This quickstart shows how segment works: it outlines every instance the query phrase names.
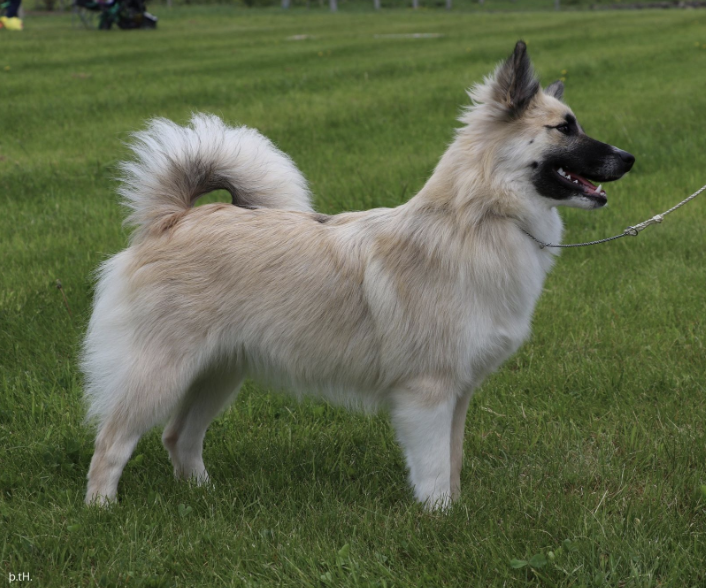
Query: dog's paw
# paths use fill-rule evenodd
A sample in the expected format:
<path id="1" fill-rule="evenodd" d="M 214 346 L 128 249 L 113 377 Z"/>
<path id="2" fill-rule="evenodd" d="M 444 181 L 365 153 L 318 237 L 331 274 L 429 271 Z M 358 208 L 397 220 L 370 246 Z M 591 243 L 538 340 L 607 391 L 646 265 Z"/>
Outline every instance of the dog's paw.
<path id="1" fill-rule="evenodd" d="M 104 509 L 109 507 L 117 503 L 117 500 L 115 496 L 110 496 L 96 492 L 87 493 L 85 500 L 85 505 L 89 507 L 95 507 Z"/>

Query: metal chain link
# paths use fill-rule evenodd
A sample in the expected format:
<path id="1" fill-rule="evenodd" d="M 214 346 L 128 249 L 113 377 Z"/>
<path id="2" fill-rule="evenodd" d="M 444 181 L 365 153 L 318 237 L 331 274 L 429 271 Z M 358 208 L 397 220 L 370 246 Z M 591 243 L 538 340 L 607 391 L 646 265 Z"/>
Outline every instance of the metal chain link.
<path id="1" fill-rule="evenodd" d="M 666 211 L 636 225 L 627 227 L 621 234 L 599 240 L 581 243 L 569 244 L 554 244 L 546 243 L 538 239 L 522 228 L 523 232 L 540 245 L 540 250 L 547 247 L 558 248 L 562 248 L 581 247 L 599 244 L 629 236 L 636 236 L 647 227 L 653 224 L 661 223 L 666 215 L 680 208 L 706 190 L 706 184 L 704 186 L 685 199 Z"/>

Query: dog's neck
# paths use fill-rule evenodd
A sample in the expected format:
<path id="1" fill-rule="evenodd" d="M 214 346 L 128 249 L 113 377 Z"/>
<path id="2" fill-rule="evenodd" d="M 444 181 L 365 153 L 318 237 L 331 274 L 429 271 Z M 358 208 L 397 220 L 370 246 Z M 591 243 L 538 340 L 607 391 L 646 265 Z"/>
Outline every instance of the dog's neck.
<path id="1" fill-rule="evenodd" d="M 532 186 L 526 187 L 526 183 L 513 183 L 512 179 L 503 183 L 489 176 L 483 165 L 485 158 L 479 157 L 475 160 L 467 158 L 468 150 L 457 144 L 463 140 L 459 137 L 449 148 L 420 192 L 407 203 L 411 213 L 422 213 L 433 211 L 448 215 L 463 232 L 477 228 L 487 223 L 510 221 L 522 230 L 540 234 L 559 240 L 562 232 L 562 223 L 555 207 L 543 197 L 535 194 Z"/>

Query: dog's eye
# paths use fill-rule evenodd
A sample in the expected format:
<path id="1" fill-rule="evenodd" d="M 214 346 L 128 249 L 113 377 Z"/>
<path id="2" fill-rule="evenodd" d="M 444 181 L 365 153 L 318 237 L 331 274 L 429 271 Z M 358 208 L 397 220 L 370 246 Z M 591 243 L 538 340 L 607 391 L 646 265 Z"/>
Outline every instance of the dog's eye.
<path id="1" fill-rule="evenodd" d="M 570 129 L 569 124 L 565 123 L 555 127 L 555 128 L 563 134 L 567 135 L 570 133 Z"/>

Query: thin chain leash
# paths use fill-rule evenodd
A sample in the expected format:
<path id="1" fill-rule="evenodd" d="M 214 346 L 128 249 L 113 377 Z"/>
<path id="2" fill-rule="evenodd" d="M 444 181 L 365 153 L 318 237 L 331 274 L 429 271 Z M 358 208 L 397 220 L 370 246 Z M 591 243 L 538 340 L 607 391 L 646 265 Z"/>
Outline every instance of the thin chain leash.
<path id="1" fill-rule="evenodd" d="M 636 237 L 643 230 L 647 227 L 653 224 L 658 224 L 662 222 L 665 216 L 683 206 L 706 190 L 706 185 L 705 185 L 688 197 L 663 213 L 658 214 L 643 222 L 627 228 L 620 234 L 610 237 L 588 242 L 571 244 L 554 244 L 546 243 L 538 239 L 523 229 L 522 230 L 543 249 L 547 247 L 558 248 L 566 248 L 590 246 L 615 240 L 628 236 Z"/>

